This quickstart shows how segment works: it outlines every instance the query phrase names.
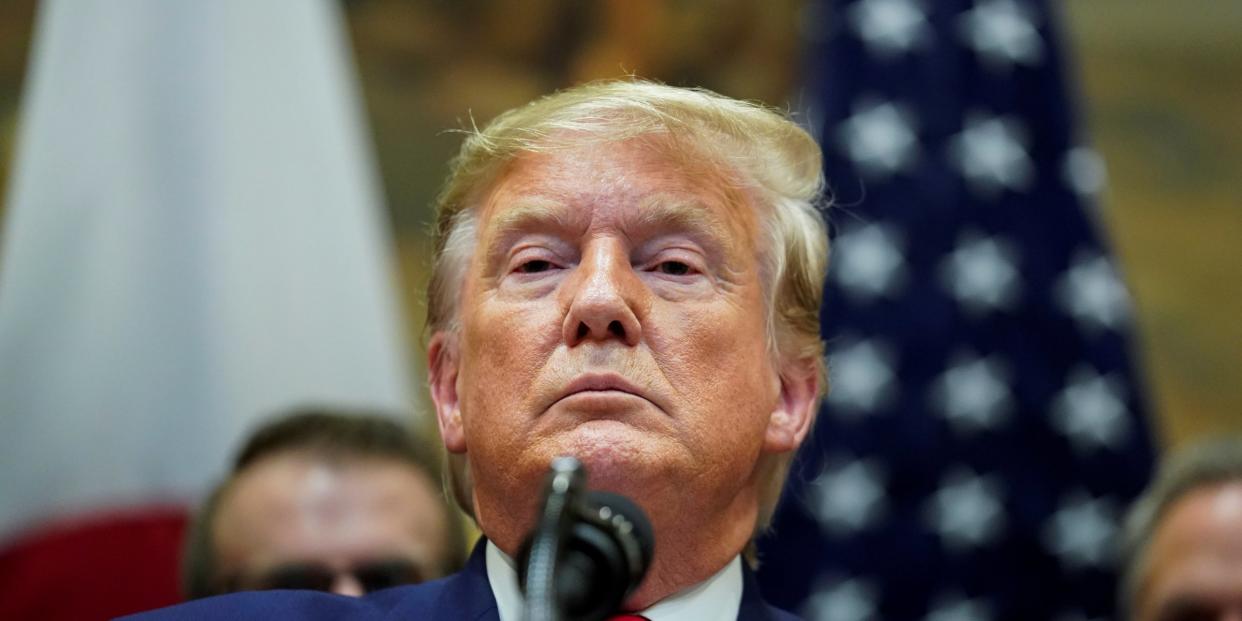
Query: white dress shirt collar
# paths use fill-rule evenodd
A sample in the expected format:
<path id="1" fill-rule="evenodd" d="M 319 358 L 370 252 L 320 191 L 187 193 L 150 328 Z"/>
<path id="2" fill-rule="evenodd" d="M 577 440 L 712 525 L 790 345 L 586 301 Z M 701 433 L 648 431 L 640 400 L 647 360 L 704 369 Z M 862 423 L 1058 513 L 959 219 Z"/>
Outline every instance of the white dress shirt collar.
<path id="1" fill-rule="evenodd" d="M 710 619 L 731 620 L 736 619 L 742 598 L 743 581 L 740 557 L 736 557 L 721 570 L 703 582 L 664 599 L 647 609 L 635 612 L 655 621 L 673 621 Z M 500 621 L 521 621 L 524 604 L 513 561 L 493 543 L 489 540 L 486 545 L 485 565 L 489 582 L 497 604 Z"/>

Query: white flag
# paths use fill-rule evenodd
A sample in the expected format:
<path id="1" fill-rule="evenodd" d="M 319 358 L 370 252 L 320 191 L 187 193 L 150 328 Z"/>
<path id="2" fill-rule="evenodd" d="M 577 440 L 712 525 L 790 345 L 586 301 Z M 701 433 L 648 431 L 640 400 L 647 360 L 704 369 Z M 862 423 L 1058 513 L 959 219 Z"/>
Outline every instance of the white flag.
<path id="1" fill-rule="evenodd" d="M 0 261 L 0 540 L 51 517 L 136 503 L 192 498 L 223 472 L 237 439 L 261 417 L 283 407 L 312 402 L 397 409 L 411 406 L 408 370 L 389 258 L 390 243 L 339 9 L 329 1 L 177 0 L 51 0 L 41 5 L 21 119 Z"/>

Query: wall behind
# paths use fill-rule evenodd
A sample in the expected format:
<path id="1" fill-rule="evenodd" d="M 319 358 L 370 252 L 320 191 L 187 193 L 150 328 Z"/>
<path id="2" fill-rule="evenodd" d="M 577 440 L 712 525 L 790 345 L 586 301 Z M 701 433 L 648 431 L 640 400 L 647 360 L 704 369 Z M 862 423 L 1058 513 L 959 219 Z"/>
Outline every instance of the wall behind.
<path id="1" fill-rule="evenodd" d="M 1136 302 L 1142 349 L 1164 445 L 1179 444 L 1205 434 L 1242 433 L 1242 193 L 1242 4 L 1232 0 L 1200 0 L 1192 4 L 1119 0 L 1062 3 L 1082 87 L 1088 131 L 1108 164 L 1110 187 L 1101 210 Z M 641 0 L 590 3 L 562 0 L 436 2 L 432 0 L 350 0 L 345 3 L 391 215 L 397 230 L 411 351 L 418 352 L 423 310 L 421 299 L 429 257 L 427 230 L 431 202 L 461 137 L 449 130 L 464 128 L 557 87 L 584 80 L 632 72 L 678 84 L 701 85 L 734 95 L 797 108 L 802 4 L 796 0 L 757 3 L 740 0 L 700 3 Z M 6 179 L 35 2 L 31 0 L 0 2 L 0 192 Z"/>
<path id="2" fill-rule="evenodd" d="M 1206 0 L 1189 4 L 1112 0 L 1063 3 L 1078 57 L 1090 132 L 1108 164 L 1110 177 L 1103 213 L 1137 304 L 1141 342 L 1167 447 L 1207 434 L 1242 433 L 1242 168 L 1242 4 L 1225 0 Z"/>

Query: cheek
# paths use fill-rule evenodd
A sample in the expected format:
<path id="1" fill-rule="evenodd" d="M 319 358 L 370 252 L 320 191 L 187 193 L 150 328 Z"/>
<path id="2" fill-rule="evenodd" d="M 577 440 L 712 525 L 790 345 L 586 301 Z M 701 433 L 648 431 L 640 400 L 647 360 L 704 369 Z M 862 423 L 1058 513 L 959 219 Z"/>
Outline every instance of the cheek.
<path id="1" fill-rule="evenodd" d="M 464 321 L 462 340 L 464 350 L 458 384 L 464 418 L 468 425 L 472 418 L 489 415 L 490 411 L 512 411 L 529 393 L 529 388 L 559 339 L 561 325 L 556 319 L 556 310 L 549 305 L 493 304 L 476 304 L 476 311 Z"/>
<path id="2" fill-rule="evenodd" d="M 752 430 L 763 425 L 775 404 L 777 392 L 775 374 L 769 363 L 762 321 L 755 321 L 755 313 L 723 303 L 714 305 L 711 312 L 679 312 L 666 324 L 669 328 L 652 335 L 652 344 L 663 371 L 678 391 L 683 392 L 691 406 L 697 404 L 711 411 L 705 412 L 704 424 L 728 425 Z"/>

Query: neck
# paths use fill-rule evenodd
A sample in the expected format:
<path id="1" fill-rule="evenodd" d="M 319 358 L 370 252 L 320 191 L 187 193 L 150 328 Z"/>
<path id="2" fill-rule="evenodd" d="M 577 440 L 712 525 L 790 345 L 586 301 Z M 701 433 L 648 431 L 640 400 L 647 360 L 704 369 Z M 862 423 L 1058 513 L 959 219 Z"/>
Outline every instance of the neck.
<path id="1" fill-rule="evenodd" d="M 649 509 L 648 513 L 656 534 L 653 561 L 642 583 L 625 601 L 623 609 L 635 611 L 642 610 L 710 578 L 740 554 L 752 535 L 757 510 L 754 498 L 747 494 L 718 511 L 705 510 L 688 514 L 684 508 L 687 503 L 677 503 L 681 510 L 675 513 Z M 516 558 L 527 529 L 489 528 L 485 521 L 482 525 L 485 534 L 510 558 Z M 711 519 L 704 520 L 703 515 L 711 515 Z M 689 514 L 697 519 L 687 521 Z"/>
<path id="2" fill-rule="evenodd" d="M 716 514 L 717 519 L 688 523 L 684 520 L 662 520 L 655 515 L 651 515 L 656 534 L 655 552 L 652 564 L 643 582 L 626 601 L 624 607 L 628 610 L 641 610 L 706 580 L 718 572 L 741 553 L 752 534 L 756 514 L 753 503 L 735 501 L 733 505 Z"/>

